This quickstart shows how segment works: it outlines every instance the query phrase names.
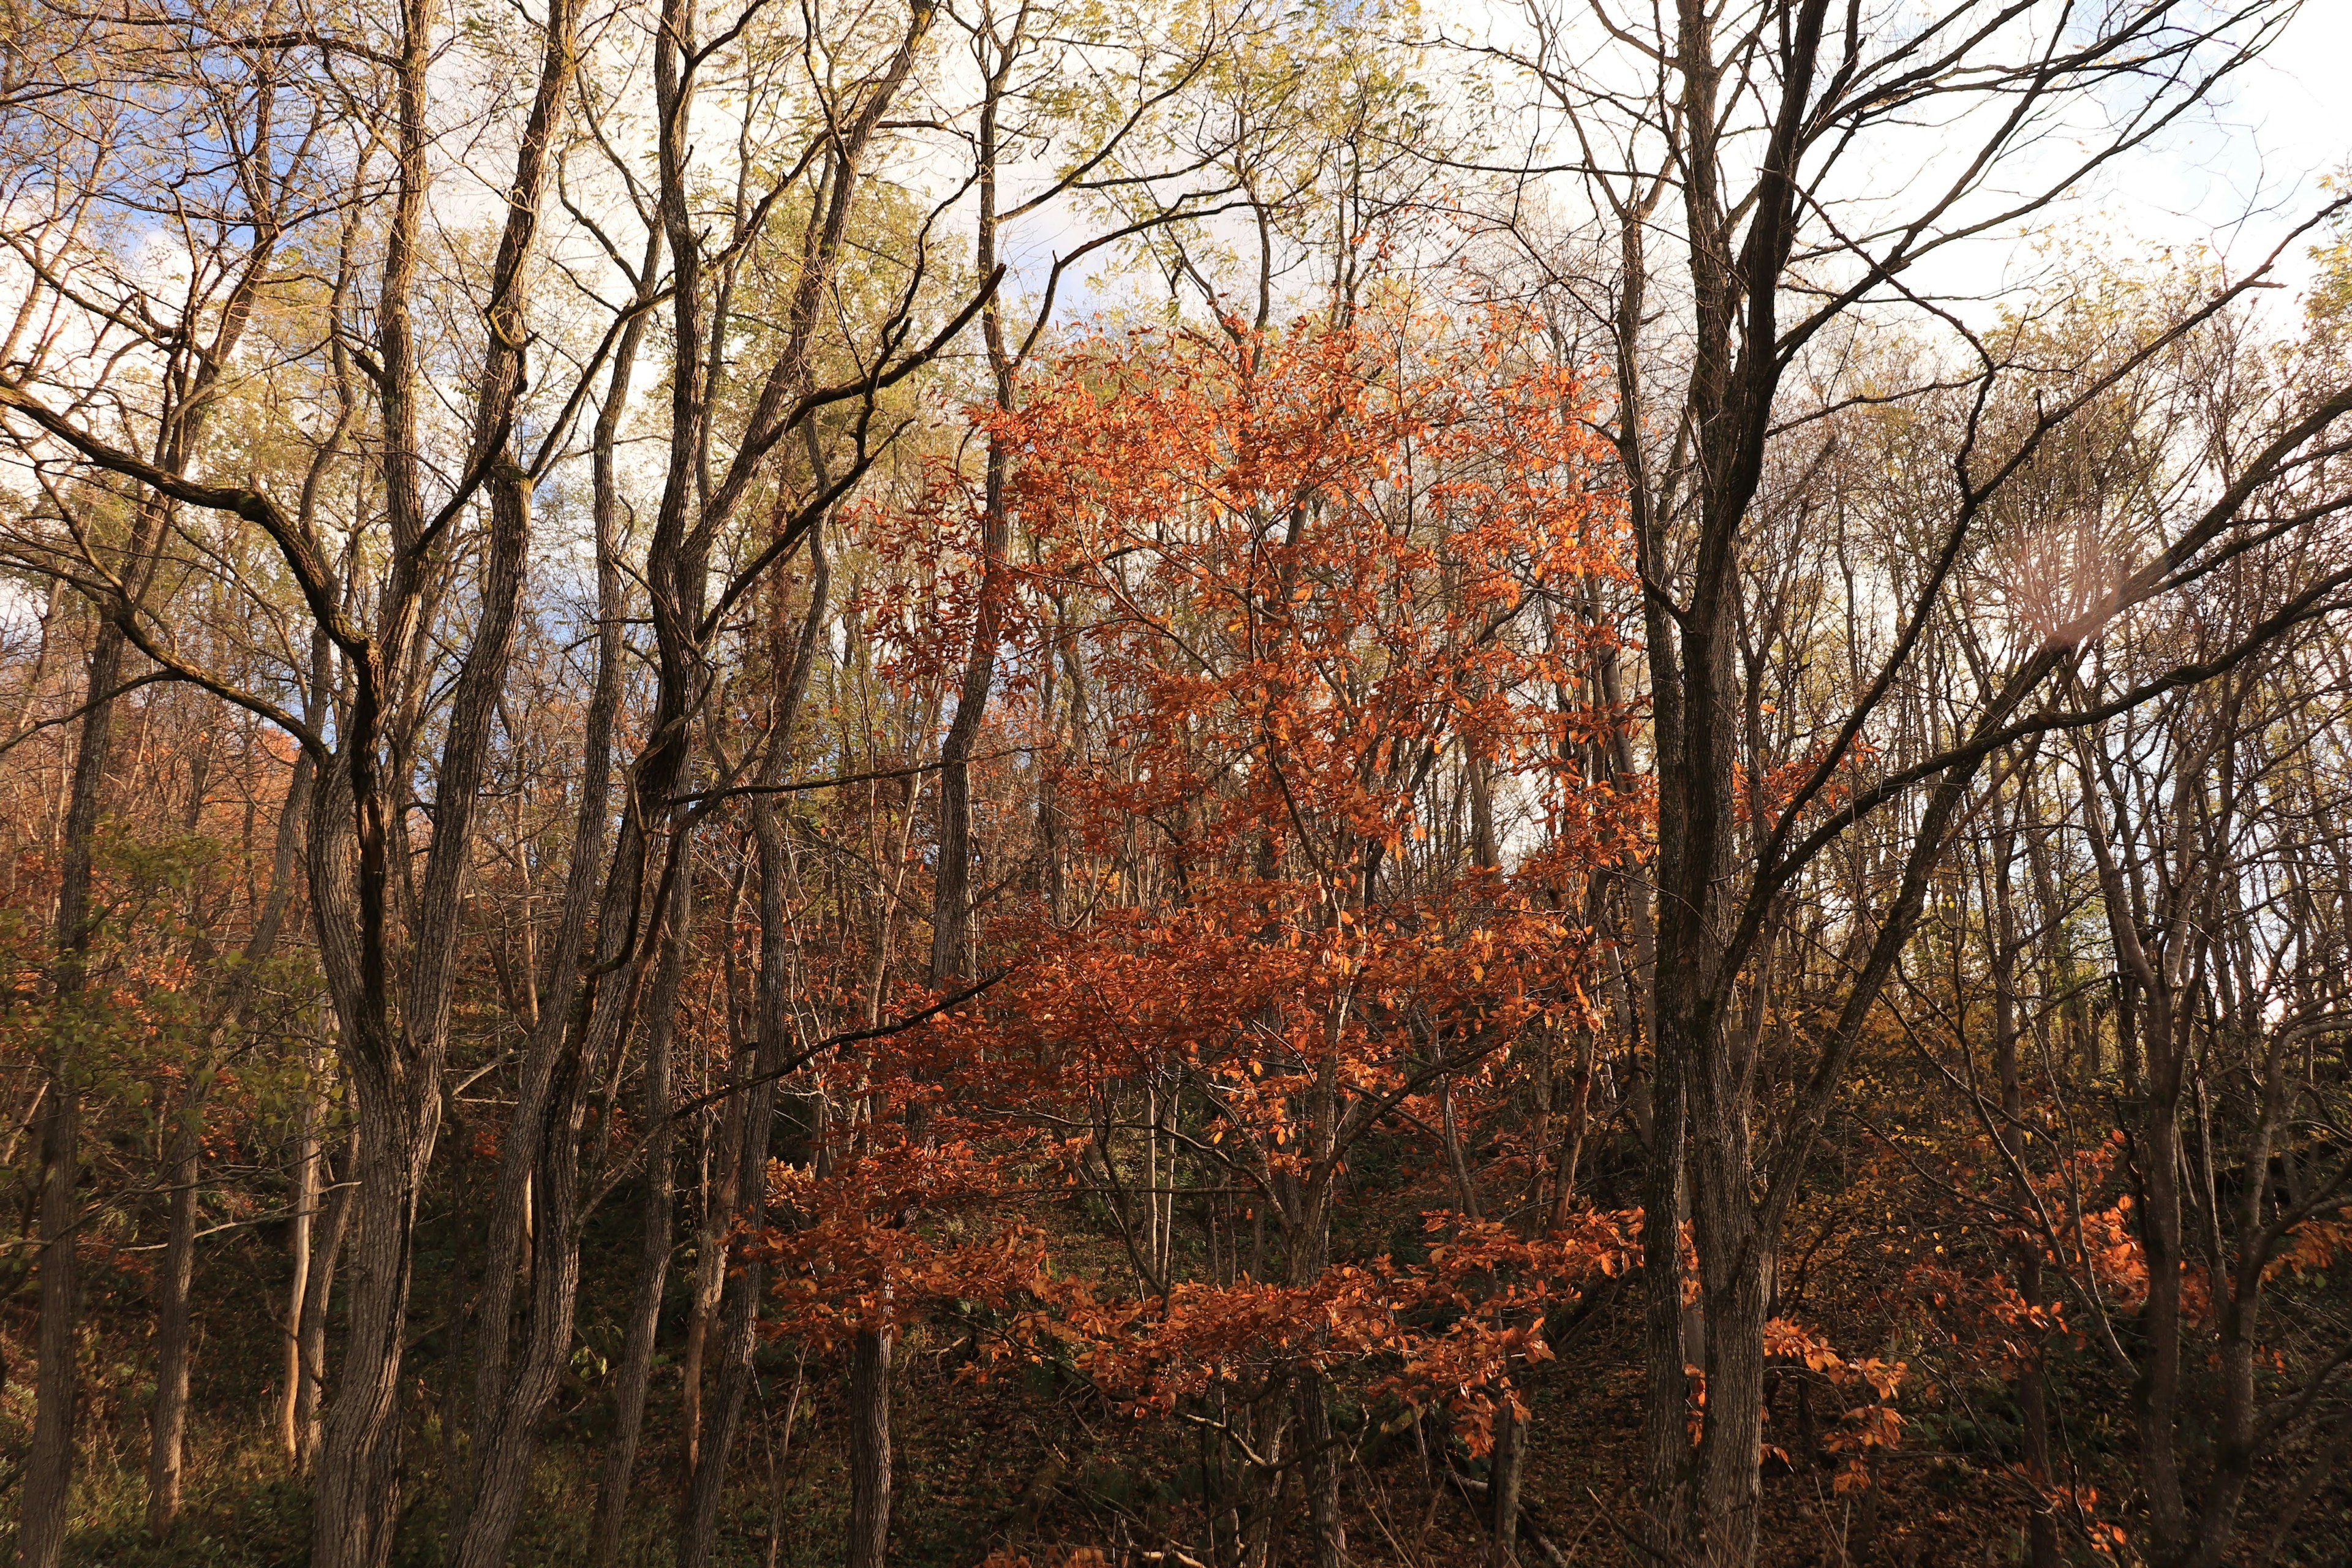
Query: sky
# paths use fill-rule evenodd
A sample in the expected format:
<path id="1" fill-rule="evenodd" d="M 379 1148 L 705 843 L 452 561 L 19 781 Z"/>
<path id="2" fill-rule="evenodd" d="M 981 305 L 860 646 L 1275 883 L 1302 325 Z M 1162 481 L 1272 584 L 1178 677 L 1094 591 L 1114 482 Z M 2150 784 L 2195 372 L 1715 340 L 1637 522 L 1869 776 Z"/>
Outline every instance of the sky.
<path id="1" fill-rule="evenodd" d="M 2325 200 L 2320 177 L 2352 163 L 2352 0 L 2305 0 L 2269 49 L 2224 82 L 2220 92 L 2031 221 L 2036 229 L 2056 227 L 2126 247 L 2210 247 L 2233 271 L 2252 266 L 2276 247 L 2286 229 Z M 1936 184 L 1943 152 L 1958 156 L 1989 124 L 1962 121 L 1908 134 L 1883 126 L 1872 147 L 1849 151 L 1837 183 L 1868 207 L 1882 195 L 1910 210 L 1903 195 Z M 2071 126 L 2019 148 L 1990 183 L 1996 192 L 2034 189 L 2082 150 L 2100 142 L 2103 116 L 2095 101 L 2076 100 L 2064 117 Z M 1528 47 L 1521 0 L 1428 0 L 1423 14 L 1450 37 Z M 1934 290 L 1967 295 L 2000 290 L 1987 272 L 2032 269 L 2016 255 L 2022 238 L 2015 229 L 1937 261 Z M 1572 53 L 1611 54 L 1579 0 L 1552 0 Z M 2273 274 L 2294 286 L 2311 275 L 2304 247 L 2296 244 Z M 2226 9 L 2230 0 L 2206 0 L 2210 8 Z"/>
<path id="2" fill-rule="evenodd" d="M 2136 155 L 2099 202 L 2128 233 L 2177 243 L 2205 241 L 2234 263 L 2250 264 L 2274 245 L 2289 216 L 2306 212 L 2322 199 L 2319 178 L 2352 162 L 2352 0 L 2306 0 L 2275 47 L 2244 71 L 2206 124 Z M 2310 272 L 2299 248 L 2280 266 L 2285 280 L 2299 284 Z"/>

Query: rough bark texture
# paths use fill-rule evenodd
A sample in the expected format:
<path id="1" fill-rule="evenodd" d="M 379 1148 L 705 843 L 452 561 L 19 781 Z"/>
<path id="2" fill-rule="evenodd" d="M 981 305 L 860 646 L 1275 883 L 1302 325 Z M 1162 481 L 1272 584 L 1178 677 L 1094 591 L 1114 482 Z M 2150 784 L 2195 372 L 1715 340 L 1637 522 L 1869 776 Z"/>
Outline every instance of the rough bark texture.
<path id="1" fill-rule="evenodd" d="M 1490 1463 L 1487 1501 L 1491 1543 L 1490 1561 L 1498 1568 L 1509 1568 L 1516 1563 L 1521 1490 L 1528 1431 L 1528 1421 L 1516 1415 L 1507 1405 L 1496 1412 L 1494 1422 L 1494 1447 Z"/>
<path id="2" fill-rule="evenodd" d="M 514 425 L 525 379 L 527 267 L 536 246 L 551 144 L 569 98 L 575 4 L 551 8 L 541 79 L 519 153 L 483 317 L 489 343 L 474 399 L 469 458 L 485 475 L 489 514 L 475 586 L 477 606 L 444 722 L 432 844 L 417 884 L 398 1007 L 393 1005 L 390 929 L 394 837 L 405 831 L 404 773 L 379 774 L 389 663 L 423 647 L 434 538 L 423 501 L 418 437 L 421 371 L 413 308 L 429 172 L 428 74 L 438 21 L 434 0 L 404 0 L 394 80 L 397 129 L 395 195 L 377 308 L 383 479 L 393 554 L 375 638 L 353 649 L 355 697 L 338 731 L 339 756 L 320 789 L 311 833 L 311 881 L 322 959 L 340 1018 L 340 1043 L 358 1113 L 355 1281 L 343 1368 L 326 1426 L 326 1453 L 314 1493 L 312 1555 L 317 1568 L 379 1568 L 389 1560 L 400 1510 L 403 1376 L 416 1210 L 437 1135 L 466 871 L 493 720 L 515 629 L 530 530 L 529 482 L 514 453 Z"/>
<path id="3" fill-rule="evenodd" d="M 892 1499 L 891 1388 L 895 1332 L 886 1330 L 859 1331 L 853 1342 L 849 1397 L 848 1458 L 851 1479 L 851 1504 L 847 1553 L 848 1568 L 884 1568 L 887 1559 Z"/>

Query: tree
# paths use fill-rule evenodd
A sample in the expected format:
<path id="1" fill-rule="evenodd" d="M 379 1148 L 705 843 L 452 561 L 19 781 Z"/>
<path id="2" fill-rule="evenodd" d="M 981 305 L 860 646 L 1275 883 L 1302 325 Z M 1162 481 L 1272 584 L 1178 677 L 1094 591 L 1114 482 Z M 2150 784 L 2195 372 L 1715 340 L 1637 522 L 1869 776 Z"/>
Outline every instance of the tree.
<path id="1" fill-rule="evenodd" d="M 2062 616 L 2015 619 L 1969 673 L 1973 705 L 1849 791 L 1835 788 L 1881 725 L 1955 589 L 1952 572 L 2034 455 L 2116 382 L 2240 297 L 2257 271 L 2173 318 L 2140 325 L 2027 420 L 2005 426 L 1984 414 L 1997 392 L 2037 376 L 2002 334 L 1974 331 L 1915 290 L 1923 260 L 2045 206 L 2070 184 L 2157 136 L 2263 45 L 2284 13 L 2259 5 L 2186 18 L 2164 7 L 2124 7 L 2080 21 L 2026 7 L 1948 5 L 1917 26 L 1873 24 L 1800 0 L 1724 14 L 1685 4 L 1668 20 L 1608 16 L 1615 50 L 1585 64 L 1551 11 L 1531 12 L 1532 48 L 1497 52 L 1532 77 L 1564 123 L 1617 268 L 1591 309 L 1610 340 L 1616 407 L 1608 417 L 1627 487 L 1643 584 L 1654 752 L 1661 782 L 1652 1012 L 1656 1019 L 1658 1125 L 1644 1208 L 1660 1214 L 1687 1193 L 1700 1274 L 1698 1333 L 1686 1334 L 1670 1232 L 1650 1227 L 1650 1547 L 1702 1562 L 1748 1562 L 1755 1552 L 1764 1352 L 1782 1233 L 1851 1061 L 1983 769 L 2030 735 L 2089 721 L 2065 710 L 2063 679 L 2097 637 L 2144 604 L 2183 592 L 2276 528 L 2271 488 L 2326 450 L 2352 397 L 2333 379 L 2258 416 L 2199 501 L 2184 500 L 2158 535 Z M 1756 731 L 1764 674 L 1777 659 L 1807 657 L 1771 587 L 1805 493 L 1776 494 L 1770 479 L 1822 449 L 1813 410 L 1905 395 L 1826 376 L 1819 389 L 1789 386 L 1869 318 L 1921 307 L 1956 339 L 1956 360 L 1916 387 L 1956 380 L 1971 401 L 1942 447 L 1934 512 L 1884 594 L 1848 608 L 1874 635 L 1847 687 L 1808 713 L 1792 788 L 1767 805 L 1757 787 L 1780 762 Z M 1790 894 L 1814 863 L 1877 811 L 1906 812 L 1911 847 L 1854 912 L 1851 980 L 1809 1063 L 1781 1083 L 1760 1082 L 1744 1039 L 1742 991 L 1769 971 Z M 1997 195 L 1989 177 L 2047 118 L 2095 92 L 2126 104 L 2112 131 L 2023 195 Z M 2339 582 L 2327 569 L 2268 603 L 2289 625 L 2329 604 Z M 1978 136 L 1963 156 L 1908 141 L 1901 127 L 1943 113 Z M 1704 1368 L 1709 1415 L 1693 1449 L 1681 1420 L 1685 1363 Z M 1852 160 L 1876 153 L 1917 170 L 1905 181 L 1849 184 Z M 1660 301 L 1661 238 L 1684 253 Z M 2152 680 L 2157 690 L 2203 673 L 2187 664 Z"/>
<path id="2" fill-rule="evenodd" d="M 1458 47 L 1397 7 L 957 5 L 286 8 L 11 12 L 0 113 L 0 1338 L 38 1360 L 0 1419 L 26 1465 L 26 1557 L 276 1553 L 299 1498 L 320 1560 L 926 1559 L 1568 1558 L 1613 1537 L 1663 1562 L 1974 1550 L 2234 1562 L 2333 1538 L 2345 1425 L 2342 707 L 2347 391 L 2339 203 L 2285 234 L 2322 268 L 2298 321 L 2255 268 L 2059 233 L 2060 195 L 2219 100 L 2286 6 L 1588 7 Z M 1991 300 L 1933 292 L 1974 245 L 2012 264 Z"/>
<path id="3" fill-rule="evenodd" d="M 853 1109 L 793 1201 L 805 1218 L 776 1244 L 793 1265 L 778 1287 L 864 1326 L 868 1343 L 937 1296 L 1055 1295 L 1003 1266 L 1027 1253 L 1015 1232 L 992 1273 L 904 1232 L 903 1215 L 984 1202 L 1004 1163 L 1046 1159 L 1108 1207 L 1138 1295 L 1126 1302 L 1084 1290 L 1065 1309 L 1090 1373 L 1157 1408 L 1195 1400 L 1243 1459 L 1233 1527 L 1212 1540 L 1219 1552 L 1264 1550 L 1287 1454 L 1306 1464 L 1320 1560 L 1344 1552 L 1328 1374 L 1395 1336 L 1426 1280 L 1372 1277 L 1332 1256 L 1330 1231 L 1360 1142 L 1428 1112 L 1433 1094 L 1496 1077 L 1534 1029 L 1580 1008 L 1585 931 L 1562 921 L 1589 869 L 1635 853 L 1645 801 L 1580 779 L 1563 744 L 1612 716 L 1557 708 L 1549 686 L 1594 631 L 1574 616 L 1582 580 L 1622 570 L 1573 379 L 1525 355 L 1524 328 L 1501 316 L 1479 338 L 1451 342 L 1430 316 L 1402 310 L 1358 328 L 1099 342 L 1071 356 L 1014 411 L 987 416 L 1011 466 L 1002 505 L 1032 539 L 1026 602 L 1056 607 L 1033 658 L 1068 664 L 1070 719 L 1109 739 L 1108 766 L 1061 763 L 1050 784 L 1074 853 L 1067 930 L 1045 902 L 1009 924 L 1019 972 L 912 1039 L 842 1060 L 830 1078 Z M 1510 880 L 1451 842 L 1427 842 L 1444 762 L 1469 750 L 1527 778 L 1540 841 Z M 1506 1345 L 1541 1346 L 1516 1289 L 1413 1363 L 1444 1354 L 1508 1400 Z M 992 559 L 970 542 L 998 510 L 992 475 L 971 489 L 944 480 L 904 524 L 908 548 Z M 1533 1291 L 1591 1270 L 1605 1246 L 1532 1218 L 1528 1242 L 1481 1229 L 1474 1199 L 1465 1236 L 1508 1255 Z M 1188 1190 L 1213 1195 L 1205 1278 L 1179 1271 L 1172 1222 Z M 905 658 L 924 668 L 962 635 L 887 602 L 877 621 L 918 628 Z M 1213 1370 L 1234 1345 L 1286 1345 L 1233 1384 Z M 982 586 L 960 600 L 967 616 L 989 614 Z M 1321 1312 L 1345 1312 L 1343 1331 L 1314 1328 Z"/>

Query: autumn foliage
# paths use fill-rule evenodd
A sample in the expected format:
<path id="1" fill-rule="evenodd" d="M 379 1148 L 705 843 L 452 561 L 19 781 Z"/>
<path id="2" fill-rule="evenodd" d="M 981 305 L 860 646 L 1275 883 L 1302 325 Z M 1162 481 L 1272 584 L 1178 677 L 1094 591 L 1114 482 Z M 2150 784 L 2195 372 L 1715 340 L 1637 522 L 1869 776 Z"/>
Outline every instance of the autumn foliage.
<path id="1" fill-rule="evenodd" d="M 1621 1562 L 1683 1568 L 2336 1563 L 2352 1500 L 2352 195 L 2332 186 L 2262 262 L 2045 233 L 1961 305 L 1933 293 L 2196 114 L 2289 24 L 2293 0 L 2217 6 L 1504 5 L 1477 40 L 1410 5 L 893 0 L 309 8 L 25 2 L 0 32 L 0 1518 L 21 1567 L 1505 1568 Z M 2251 294 L 2315 241 L 2307 291 Z"/>
<path id="2" fill-rule="evenodd" d="M 1627 573 L 1622 526 L 1575 376 L 1529 357 L 1525 324 L 1497 312 L 1467 342 L 1402 309 L 1345 330 L 1104 337 L 1072 348 L 1015 412 L 982 417 L 1016 462 L 1009 503 L 1032 548 L 1018 568 L 947 601 L 1002 595 L 1030 700 L 1002 732 L 1025 742 L 1070 862 L 1054 889 L 1022 889 L 984 943 L 998 983 L 947 1017 L 839 1070 L 837 1093 L 872 1108 L 775 1182 L 795 1221 L 772 1235 L 782 1333 L 817 1323 L 919 1319 L 950 1298 L 1003 1312 L 994 1354 L 1060 1354 L 1138 1415 L 1270 1392 L 1368 1364 L 1387 1366 L 1370 1393 L 1469 1413 L 1477 1449 L 1517 1363 L 1546 1355 L 1540 1321 L 1594 1279 L 1628 1268 L 1635 1217 L 1554 1214 L 1558 1150 L 1530 1145 L 1499 1180 L 1432 1205 L 1423 1259 L 1334 1256 L 1330 1233 L 1363 1141 L 1455 1122 L 1441 1098 L 1496 1095 L 1565 1033 L 1594 1027 L 1586 884 L 1643 853 L 1647 799 L 1581 772 L 1577 742 L 1626 719 L 1579 698 L 1579 669 L 1611 635 L 1585 609 Z M 1439 763 L 1468 756 L 1518 804 L 1513 871 L 1431 848 Z M 1085 1194 L 1111 1215 L 1121 1267 L 1062 1262 L 1019 1216 L 1040 1196 Z M 952 551 L 981 499 L 946 470 L 903 525 L 901 550 Z M 1108 754 L 1072 758 L 1034 701 L 1049 680 L 1069 682 Z M 953 641 L 954 616 L 914 616 L 901 600 L 877 614 Z M 948 555 L 909 578 L 940 594 L 968 563 Z M 1202 1245 L 1179 1245 L 1175 1211 L 1208 1204 Z M 912 637 L 901 658 L 936 656 Z"/>

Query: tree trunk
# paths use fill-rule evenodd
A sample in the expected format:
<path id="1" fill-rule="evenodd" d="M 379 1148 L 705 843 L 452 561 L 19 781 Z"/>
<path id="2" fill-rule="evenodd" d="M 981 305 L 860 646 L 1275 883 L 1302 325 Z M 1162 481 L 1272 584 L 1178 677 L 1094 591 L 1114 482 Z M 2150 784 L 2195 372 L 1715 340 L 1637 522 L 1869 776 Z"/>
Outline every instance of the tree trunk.
<path id="1" fill-rule="evenodd" d="M 342 1178 L 327 1199 L 306 1274 L 306 1287 L 298 1314 L 296 1342 L 299 1371 L 293 1410 L 297 1472 L 309 1474 L 321 1447 L 328 1322 L 335 1274 L 354 1206 L 355 1182 L 352 1178 L 352 1161 L 348 1155 Z"/>
<path id="2" fill-rule="evenodd" d="M 1316 1568 L 1340 1568 L 1348 1554 L 1339 1497 L 1340 1467 L 1331 1424 L 1327 1385 L 1320 1373 L 1311 1367 L 1302 1367 L 1297 1375 L 1295 1405 L 1298 1426 L 1297 1445 L 1308 1514 L 1311 1560 Z"/>
<path id="3" fill-rule="evenodd" d="M 885 1568 L 893 1491 L 890 1415 L 895 1331 L 887 1329 L 859 1331 L 854 1339 L 850 1383 L 848 1442 L 851 1500 L 847 1560 L 850 1568 Z"/>
<path id="4" fill-rule="evenodd" d="M 2149 1095 L 2137 1151 L 2142 1197 L 2136 1207 L 2149 1284 L 2140 1322 L 2148 1347 L 2137 1394 L 2142 1479 L 2148 1500 L 2151 1537 L 2158 1562 L 2176 1561 L 2188 1545 L 2188 1520 L 2176 1442 L 2181 1378 L 2182 1309 L 2180 1278 L 2183 1253 L 2179 1175 L 2180 1153 L 2177 1105 L 2158 1089 Z M 2158 1051 L 2172 1045 L 2165 1008 L 2152 1009 L 2148 1039 L 2152 1088 L 2168 1075 L 2158 1060 Z"/>
<path id="5" fill-rule="evenodd" d="M 1684 1333 L 1684 1268 L 1677 1211 L 1685 1156 L 1685 1114 L 1678 1066 L 1661 1055 L 1654 1091 L 1652 1137 L 1643 1187 L 1643 1363 L 1646 1386 L 1643 1428 L 1648 1552 L 1659 1562 L 1679 1563 L 1687 1516 L 1690 1448 L 1685 1421 L 1689 1383 Z"/>
<path id="6" fill-rule="evenodd" d="M 2022 1131 L 2023 1099 L 2018 1048 L 2021 1031 L 2018 1016 L 2017 965 L 2024 942 L 2018 931 L 2011 882 L 2016 846 L 2015 818 L 2002 820 L 1993 838 L 1994 949 L 1993 953 L 1995 1064 L 2001 1101 L 2001 1139 L 2015 1167 L 2023 1172 L 2030 1152 Z M 2052 1482 L 2051 1450 L 2040 1335 L 2034 1335 L 2014 1379 L 2028 1479 L 2045 1498 Z M 2038 1497 L 2028 1521 L 2030 1568 L 2059 1568 L 2059 1544 L 2051 1508 Z M 2029 1308 L 2042 1302 L 2042 1247 L 2039 1237 L 2028 1235 L 2020 1240 L 2012 1253 L 2020 1294 Z M 2019 812 L 2028 785 L 2021 782 Z"/>
<path id="7" fill-rule="evenodd" d="M 1517 1562 L 1517 1543 L 1521 1490 L 1528 1421 L 1516 1415 L 1507 1400 L 1494 1414 L 1494 1446 L 1489 1469 L 1488 1521 L 1492 1536 L 1490 1559 L 1496 1568 L 1511 1568 Z"/>
<path id="8" fill-rule="evenodd" d="M 621 1363 L 616 1375 L 614 1427 L 607 1447 L 591 1543 L 591 1568 L 607 1568 L 617 1553 L 625 1522 L 672 1247 L 673 1188 L 670 1070 L 673 1026 L 690 932 L 690 900 L 679 901 L 646 1015 L 645 1110 L 646 1131 L 646 1177 L 637 1280 L 629 1313 Z"/>
<path id="9" fill-rule="evenodd" d="M 302 1316 L 309 1290 L 312 1247 L 321 1186 L 320 1177 L 322 1152 L 318 1128 L 324 1108 L 320 1096 L 305 1094 L 297 1138 L 292 1220 L 289 1228 L 290 1273 L 284 1338 L 283 1379 L 277 1411 L 279 1446 L 289 1466 L 299 1470 L 302 1457 L 299 1410 L 300 1387 L 306 1376 L 301 1341 Z"/>
<path id="10" fill-rule="evenodd" d="M 1706 1402 L 1697 1469 L 1694 1515 L 1703 1557 L 1710 1568 L 1746 1568 L 1754 1562 L 1759 1521 L 1764 1358 L 1763 1341 L 1773 1270 L 1769 1238 L 1757 1237 L 1751 1222 L 1741 1243 L 1758 1260 L 1743 1268 L 1703 1269 L 1703 1304 L 1706 1318 Z M 1703 1236 L 1709 1227 L 1703 1204 L 1695 1204 L 1697 1228 Z M 1743 1191 L 1735 1199 L 1743 1213 L 1748 1205 Z"/>
<path id="11" fill-rule="evenodd" d="M 318 1568 L 380 1568 L 390 1560 L 397 1524 L 404 1428 L 402 1374 L 414 1261 L 414 1227 L 423 1176 L 437 1129 L 437 1115 L 418 1116 L 401 1105 L 399 1089 L 379 1080 L 378 1093 L 395 1104 L 371 1108 L 367 1075 L 356 1066 L 352 1075 L 360 1110 L 352 1208 L 356 1224 L 350 1324 L 333 1399 L 327 1404 L 323 1458 L 316 1472 L 313 1560 Z"/>
<path id="12" fill-rule="evenodd" d="M 110 745 L 114 690 L 120 679 L 126 638 L 118 625 L 108 618 L 96 630 L 88 666 L 87 703 L 76 755 L 66 821 L 56 930 L 58 958 L 53 982 L 56 1037 L 45 1063 L 49 1090 L 41 1135 L 42 1177 L 38 1204 L 41 1239 L 36 1404 L 31 1446 L 26 1458 L 17 1552 L 20 1568 L 53 1568 L 61 1557 L 70 1491 L 75 1398 L 79 1102 L 77 1067 L 63 1055 L 86 986 L 88 953 L 94 929 L 90 914 L 94 839 Z M 159 506 L 142 507 L 139 542 L 147 538 L 146 518 L 161 518 Z"/>
<path id="13" fill-rule="evenodd" d="M 754 1255 L 728 1281 L 717 1344 L 718 1381 L 688 1486 L 684 1533 L 678 1551 L 678 1568 L 708 1568 L 714 1547 L 729 1455 L 751 1381 L 759 1305 L 765 1289 L 765 1267 Z M 741 1200 L 738 1222 L 755 1228 L 764 1215 L 764 1170 L 775 1098 L 774 1084 L 766 1082 L 744 1092 L 748 1103 L 738 1164 Z M 763 1050 L 757 1059 L 763 1064 L 772 1058 Z"/>
<path id="14" fill-rule="evenodd" d="M 733 1222 L 755 1232 L 765 1219 L 766 1170 L 777 1090 L 774 1077 L 793 1041 L 790 990 L 791 935 L 785 914 L 790 854 L 772 793 L 752 796 L 749 812 L 758 849 L 761 935 L 758 1015 L 759 1047 L 752 1066 L 752 1086 L 737 1093 L 743 1105 L 740 1144 L 732 1176 L 739 1205 Z M 718 1394 L 691 1475 L 678 1568 L 707 1568 L 713 1549 L 730 1448 L 751 1383 L 760 1303 L 765 1292 L 765 1267 L 755 1250 L 729 1282 L 719 1346 Z M 785 733 L 772 733 L 761 781 L 773 784 L 784 764 Z"/>
<path id="15" fill-rule="evenodd" d="M 681 1416 L 686 1471 L 689 1477 L 698 1468 L 701 1454 L 705 1366 L 713 1330 L 718 1326 L 725 1280 L 727 1234 L 735 1205 L 734 1181 L 737 1151 L 741 1147 L 742 1100 L 733 1096 L 720 1118 L 719 1145 L 726 1173 L 715 1186 L 706 1180 L 682 1362 Z"/>
<path id="16" fill-rule="evenodd" d="M 73 1412 L 75 1394 L 75 1249 L 79 1211 L 74 1190 L 78 1175 L 79 1094 L 59 1073 L 54 1077 L 41 1131 L 42 1180 L 39 1201 L 41 1237 L 39 1311 L 37 1342 L 36 1415 L 26 1474 L 17 1557 L 19 1568 L 54 1568 L 61 1558 L 71 1477 Z"/>
<path id="17" fill-rule="evenodd" d="M 682 979 L 687 927 L 693 908 L 690 896 L 677 900 L 646 1024 L 646 1192 L 638 1281 L 631 1308 L 616 1394 L 615 1428 L 607 1450 L 591 1544 L 591 1568 L 606 1568 L 617 1549 L 625 1518 L 672 1246 L 674 1195 L 671 1054 L 677 997 Z M 631 379 L 649 317 L 640 314 L 624 331 L 593 434 L 592 478 L 599 584 L 598 666 L 590 719 L 591 734 L 609 752 L 612 716 L 617 710 L 621 683 L 623 595 L 617 555 L 621 506 L 614 453 Z M 641 291 L 656 277 L 663 231 L 658 225 L 650 227 L 639 276 Z"/>
<path id="18" fill-rule="evenodd" d="M 184 1124 L 176 1132 L 167 1243 L 162 1275 L 164 1294 L 159 1316 L 157 1384 L 151 1419 L 147 1520 L 149 1533 L 160 1540 L 170 1533 L 180 1506 L 184 1423 L 189 1383 L 189 1338 L 201 1148 L 194 1127 Z M 185 1114 L 192 1119 L 200 1111 L 193 1099 Z"/>

